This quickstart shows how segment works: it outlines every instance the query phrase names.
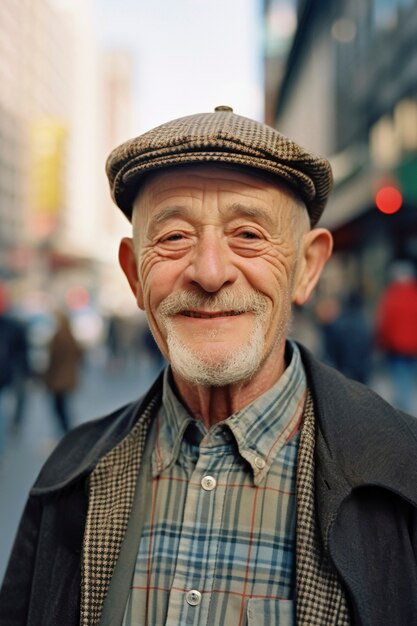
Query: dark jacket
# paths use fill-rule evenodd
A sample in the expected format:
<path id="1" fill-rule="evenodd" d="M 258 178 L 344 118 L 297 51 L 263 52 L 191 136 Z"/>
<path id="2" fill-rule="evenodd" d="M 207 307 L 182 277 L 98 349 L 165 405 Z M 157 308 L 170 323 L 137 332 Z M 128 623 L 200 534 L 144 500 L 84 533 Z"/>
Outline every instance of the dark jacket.
<path id="1" fill-rule="evenodd" d="M 10 315 L 4 314 L 0 314 L 0 389 L 9 385 L 18 377 L 24 378 L 29 375 L 29 348 L 27 334 L 27 330 L 23 323 Z"/>
<path id="2" fill-rule="evenodd" d="M 345 378 L 334 370 L 323 365 L 302 348 L 303 361 L 314 400 L 317 424 L 316 447 L 316 492 L 319 529 L 323 542 L 342 581 L 351 610 L 353 624 L 365 626 L 406 626 L 417 624 L 417 420 L 394 409 L 366 387 Z M 5 626 L 45 626 L 50 625 L 75 626 L 79 619 L 80 583 L 80 559 L 87 506 L 85 482 L 97 462 L 129 432 L 145 405 L 161 384 L 160 377 L 146 398 L 125 407 L 102 419 L 84 424 L 67 435 L 45 465 L 31 492 L 20 526 L 0 597 L 0 625 Z"/>
<path id="3" fill-rule="evenodd" d="M 57 327 L 51 339 L 49 346 L 49 361 L 45 372 L 43 372 L 42 378 L 50 392 L 55 393 L 67 393 L 73 390 L 77 386 L 80 367 L 82 361 L 83 353 L 81 348 L 72 331 L 69 318 L 62 312 L 56 313 Z"/>

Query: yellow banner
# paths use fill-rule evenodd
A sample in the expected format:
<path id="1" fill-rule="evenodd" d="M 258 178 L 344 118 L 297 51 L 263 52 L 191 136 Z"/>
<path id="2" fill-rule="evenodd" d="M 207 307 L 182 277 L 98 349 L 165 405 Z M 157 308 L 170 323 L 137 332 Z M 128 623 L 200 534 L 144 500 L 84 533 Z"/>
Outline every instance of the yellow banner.
<path id="1" fill-rule="evenodd" d="M 65 142 L 67 134 L 67 127 L 62 121 L 52 118 L 41 118 L 31 122 L 29 130 L 30 155 L 29 172 L 29 202 L 32 216 L 35 221 L 39 219 L 40 221 L 57 218 L 62 207 L 64 196 L 64 173 L 65 162 L 64 158 Z"/>

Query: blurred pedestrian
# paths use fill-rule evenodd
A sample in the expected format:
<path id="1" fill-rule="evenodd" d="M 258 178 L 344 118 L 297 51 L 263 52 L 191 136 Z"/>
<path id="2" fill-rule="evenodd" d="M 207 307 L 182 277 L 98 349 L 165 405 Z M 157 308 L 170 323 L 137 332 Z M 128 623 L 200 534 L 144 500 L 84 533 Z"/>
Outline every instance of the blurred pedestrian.
<path id="1" fill-rule="evenodd" d="M 356 290 L 352 290 L 345 297 L 339 313 L 326 327 L 326 357 L 333 366 L 348 377 L 364 384 L 369 382 L 372 371 L 372 330 L 363 308 L 362 295 Z"/>
<path id="2" fill-rule="evenodd" d="M 24 408 L 25 390 L 26 379 L 29 373 L 28 348 L 27 335 L 25 325 L 13 315 L 9 297 L 5 285 L 0 284 L 0 458 L 3 456 L 6 444 L 6 434 L 8 426 L 13 425 L 17 428 L 20 424 Z M 9 406 L 14 406 L 14 411 L 7 410 Z M 5 400 L 13 400 L 11 404 Z"/>
<path id="3" fill-rule="evenodd" d="M 71 328 L 70 320 L 66 313 L 60 310 L 55 313 L 56 323 L 56 328 L 49 345 L 48 365 L 46 370 L 43 374 L 43 380 L 50 394 L 54 414 L 62 433 L 68 432 L 71 427 L 71 419 L 69 407 L 69 398 L 71 393 L 77 385 L 80 366 L 82 359 L 82 349 L 75 338 Z"/>
<path id="4" fill-rule="evenodd" d="M 417 389 L 417 281 L 413 265 L 407 261 L 396 261 L 390 269 L 390 282 L 382 294 L 376 311 L 376 339 L 378 347 L 384 352 L 393 388 L 393 404 L 398 407 L 415 415 L 417 411 L 415 396 Z"/>
<path id="5" fill-rule="evenodd" d="M 158 346 L 151 331 L 147 325 L 146 327 L 142 332 L 142 337 L 143 347 L 150 359 L 155 372 L 160 371 L 164 364 L 166 364 L 165 359 Z"/>
<path id="6" fill-rule="evenodd" d="M 108 320 L 107 327 L 107 333 L 105 337 L 105 343 L 107 354 L 107 364 L 110 369 L 116 369 L 120 366 L 123 356 L 121 330 L 122 320 L 115 314 L 111 314 Z"/>
<path id="7" fill-rule="evenodd" d="M 314 307 L 314 313 L 320 337 L 320 346 L 318 350 L 321 359 L 328 364 L 332 364 L 331 348 L 332 336 L 332 328 L 335 321 L 341 314 L 341 307 L 340 298 L 334 295 L 323 295 L 318 297 Z"/>

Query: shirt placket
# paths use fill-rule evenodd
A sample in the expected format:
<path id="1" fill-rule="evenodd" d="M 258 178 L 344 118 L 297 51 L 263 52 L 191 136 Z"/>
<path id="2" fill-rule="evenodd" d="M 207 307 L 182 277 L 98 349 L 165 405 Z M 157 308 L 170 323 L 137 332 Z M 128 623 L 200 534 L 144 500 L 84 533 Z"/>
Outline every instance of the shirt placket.
<path id="1" fill-rule="evenodd" d="M 201 626 L 208 623 L 210 602 L 215 578 L 216 562 L 219 545 L 219 532 L 222 522 L 222 516 L 226 491 L 226 485 L 230 462 L 225 454 L 226 445 L 213 447 L 201 445 L 199 458 L 190 478 L 187 493 L 176 568 L 169 600 L 166 626 L 174 626 L 185 624 L 192 626 Z"/>

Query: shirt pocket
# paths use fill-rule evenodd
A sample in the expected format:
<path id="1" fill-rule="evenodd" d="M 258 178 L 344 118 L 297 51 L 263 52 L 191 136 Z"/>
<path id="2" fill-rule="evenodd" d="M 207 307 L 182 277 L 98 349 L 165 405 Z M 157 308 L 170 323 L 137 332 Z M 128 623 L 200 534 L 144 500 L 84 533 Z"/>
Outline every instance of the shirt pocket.
<path id="1" fill-rule="evenodd" d="M 247 622 L 248 626 L 280 626 L 295 626 L 296 622 L 295 615 L 296 604 L 294 600 L 261 599 L 255 598 L 248 599 L 247 610 Z"/>

